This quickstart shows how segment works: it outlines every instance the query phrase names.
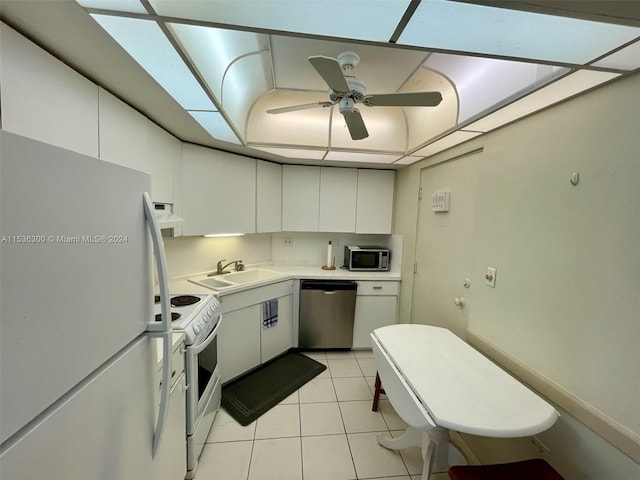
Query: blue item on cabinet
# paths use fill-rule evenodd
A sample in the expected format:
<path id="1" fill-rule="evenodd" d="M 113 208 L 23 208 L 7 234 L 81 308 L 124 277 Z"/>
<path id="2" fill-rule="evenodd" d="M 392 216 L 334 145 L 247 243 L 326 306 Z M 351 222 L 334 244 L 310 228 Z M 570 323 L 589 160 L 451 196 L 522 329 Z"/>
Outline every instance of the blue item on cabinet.
<path id="1" fill-rule="evenodd" d="M 267 301 L 262 304 L 262 316 L 263 328 L 268 328 L 272 327 L 276 325 L 278 321 L 278 299 L 273 299 L 268 301 Z"/>

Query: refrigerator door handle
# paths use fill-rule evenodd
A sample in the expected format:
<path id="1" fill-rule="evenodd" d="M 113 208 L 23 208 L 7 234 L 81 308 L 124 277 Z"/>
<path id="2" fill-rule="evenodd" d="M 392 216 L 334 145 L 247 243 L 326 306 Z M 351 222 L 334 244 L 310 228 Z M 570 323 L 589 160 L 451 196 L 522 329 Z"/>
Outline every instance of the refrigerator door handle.
<path id="1" fill-rule="evenodd" d="M 154 214 L 153 206 L 149 195 L 145 191 L 143 198 L 145 217 L 150 230 L 153 244 L 159 282 L 162 320 L 161 322 L 149 323 L 147 329 L 152 335 L 161 337 L 163 352 L 162 383 L 160 404 L 156 427 L 153 438 L 152 453 L 154 457 L 160 444 L 168 412 L 170 388 L 171 358 L 172 330 L 171 326 L 170 299 L 168 292 L 166 259 L 160 229 Z"/>
<path id="2" fill-rule="evenodd" d="M 151 235 L 153 245 L 159 283 L 162 321 L 158 322 L 151 321 L 148 325 L 147 331 L 152 332 L 163 332 L 172 331 L 171 323 L 170 300 L 168 291 L 166 258 L 160 229 L 155 216 L 152 202 L 147 192 L 143 194 L 145 216 Z"/>

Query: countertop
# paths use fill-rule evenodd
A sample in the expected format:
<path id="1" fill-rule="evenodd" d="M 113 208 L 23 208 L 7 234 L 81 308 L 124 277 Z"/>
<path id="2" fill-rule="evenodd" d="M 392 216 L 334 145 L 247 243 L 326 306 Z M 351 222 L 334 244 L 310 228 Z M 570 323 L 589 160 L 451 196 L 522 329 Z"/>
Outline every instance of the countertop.
<path id="1" fill-rule="evenodd" d="M 171 294 L 213 294 L 221 296 L 291 279 L 316 279 L 339 280 L 384 281 L 401 281 L 401 276 L 399 272 L 355 272 L 338 268 L 334 270 L 323 270 L 321 266 L 256 264 L 258 265 L 247 265 L 246 270 L 260 269 L 281 273 L 280 277 L 263 281 L 248 283 L 227 288 L 223 291 L 217 291 L 191 282 L 187 279 L 211 272 L 199 272 L 175 278 L 169 280 L 169 290 Z"/>

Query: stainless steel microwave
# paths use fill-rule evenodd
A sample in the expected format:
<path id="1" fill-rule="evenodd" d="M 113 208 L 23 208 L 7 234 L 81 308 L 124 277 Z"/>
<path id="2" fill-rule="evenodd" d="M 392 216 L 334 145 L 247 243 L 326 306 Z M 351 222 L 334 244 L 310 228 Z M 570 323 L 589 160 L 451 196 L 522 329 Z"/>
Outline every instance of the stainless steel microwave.
<path id="1" fill-rule="evenodd" d="M 390 250 L 384 247 L 368 246 L 345 246 L 344 253 L 344 264 L 350 271 L 388 271 L 390 266 Z"/>

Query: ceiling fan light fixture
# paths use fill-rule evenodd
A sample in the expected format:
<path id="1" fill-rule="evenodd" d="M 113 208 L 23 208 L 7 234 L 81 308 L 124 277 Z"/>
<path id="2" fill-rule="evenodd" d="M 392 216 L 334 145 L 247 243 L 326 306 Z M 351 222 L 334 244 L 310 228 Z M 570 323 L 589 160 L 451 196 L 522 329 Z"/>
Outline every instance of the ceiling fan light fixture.
<path id="1" fill-rule="evenodd" d="M 339 109 L 340 113 L 344 115 L 353 113 L 355 108 L 355 103 L 353 99 L 348 97 L 343 97 L 345 98 L 340 99 L 339 105 Z"/>

